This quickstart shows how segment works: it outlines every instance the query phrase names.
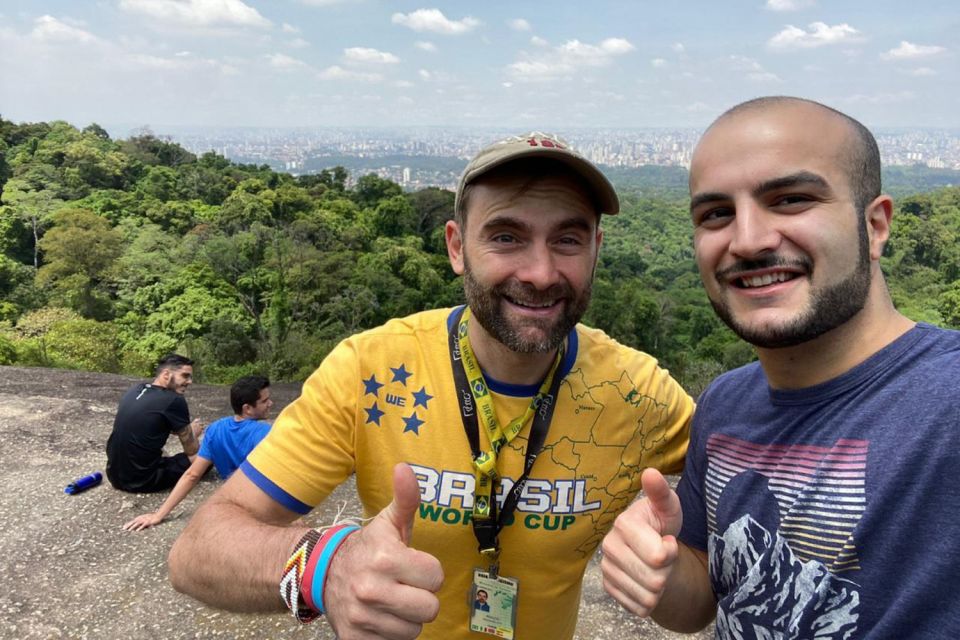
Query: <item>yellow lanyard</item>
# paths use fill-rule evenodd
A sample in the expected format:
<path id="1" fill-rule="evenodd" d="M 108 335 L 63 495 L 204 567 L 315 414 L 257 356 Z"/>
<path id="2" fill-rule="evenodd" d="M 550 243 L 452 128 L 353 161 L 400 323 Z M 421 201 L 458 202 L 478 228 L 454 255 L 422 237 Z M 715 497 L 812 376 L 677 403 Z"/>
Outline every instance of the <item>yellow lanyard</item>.
<path id="1" fill-rule="evenodd" d="M 486 431 L 492 448 L 482 452 L 474 458 L 475 482 L 473 517 L 477 519 L 486 519 L 491 517 L 491 504 L 495 498 L 493 494 L 493 482 L 498 479 L 497 463 L 498 455 L 503 446 L 511 442 L 532 419 L 543 397 L 549 391 L 554 376 L 563 358 L 564 350 L 562 345 L 558 350 L 555 360 L 537 393 L 532 399 L 525 412 L 510 421 L 505 431 L 500 426 L 492 400 L 481 369 L 471 348 L 467 330 L 470 310 L 466 307 L 458 327 L 458 339 L 463 369 L 467 377 L 471 393 L 477 404 L 478 414 Z"/>

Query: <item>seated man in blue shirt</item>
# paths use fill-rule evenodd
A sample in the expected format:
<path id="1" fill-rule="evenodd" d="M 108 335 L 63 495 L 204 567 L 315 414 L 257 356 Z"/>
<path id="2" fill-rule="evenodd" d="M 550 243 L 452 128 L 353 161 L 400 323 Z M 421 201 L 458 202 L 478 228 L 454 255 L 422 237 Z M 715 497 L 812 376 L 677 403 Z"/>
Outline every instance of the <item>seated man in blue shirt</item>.
<path id="1" fill-rule="evenodd" d="M 230 392 L 231 406 L 235 412 L 235 416 L 226 416 L 213 423 L 207 428 L 196 457 L 172 490 L 171 494 L 155 512 L 141 515 L 123 525 L 124 530 L 140 531 L 160 523 L 186 496 L 213 465 L 222 479 L 226 479 L 244 460 L 269 431 L 270 425 L 262 420 L 266 419 L 273 404 L 270 395 L 269 380 L 262 376 L 247 376 L 237 380 L 232 386 Z"/>

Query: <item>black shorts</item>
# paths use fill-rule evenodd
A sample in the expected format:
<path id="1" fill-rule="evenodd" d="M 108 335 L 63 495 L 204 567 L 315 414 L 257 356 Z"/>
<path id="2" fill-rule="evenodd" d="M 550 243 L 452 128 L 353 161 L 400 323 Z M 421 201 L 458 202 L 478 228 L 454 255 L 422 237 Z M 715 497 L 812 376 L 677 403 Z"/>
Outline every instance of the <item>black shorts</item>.
<path id="1" fill-rule="evenodd" d="M 132 483 L 115 478 L 109 465 L 107 471 L 108 478 L 113 486 L 120 490 L 135 493 L 149 493 L 169 490 L 173 488 L 187 469 L 192 465 L 188 456 L 182 452 L 172 456 L 161 458 L 157 467 L 149 478 L 144 481 Z"/>
<path id="2" fill-rule="evenodd" d="M 173 488 L 187 469 L 191 466 L 191 462 L 189 458 L 185 453 L 181 452 L 173 456 L 161 458 L 161 464 L 158 476 L 155 484 L 155 488 L 149 489 L 141 489 L 141 491 L 161 491 Z"/>

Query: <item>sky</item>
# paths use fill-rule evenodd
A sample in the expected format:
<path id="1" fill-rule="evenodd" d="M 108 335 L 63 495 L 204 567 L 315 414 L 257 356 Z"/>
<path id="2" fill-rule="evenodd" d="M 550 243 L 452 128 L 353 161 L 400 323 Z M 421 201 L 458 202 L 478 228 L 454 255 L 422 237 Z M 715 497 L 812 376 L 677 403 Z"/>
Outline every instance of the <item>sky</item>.
<path id="1" fill-rule="evenodd" d="M 16 122 L 65 120 L 81 127 L 93 122 L 110 126 L 224 126 L 295 127 L 417 126 L 514 127 L 526 129 L 704 127 L 729 106 L 760 95 L 794 95 L 821 101 L 876 127 L 960 128 L 960 3 L 955 0 L 638 0 L 437 2 L 359 0 L 0 0 L 0 116 Z"/>

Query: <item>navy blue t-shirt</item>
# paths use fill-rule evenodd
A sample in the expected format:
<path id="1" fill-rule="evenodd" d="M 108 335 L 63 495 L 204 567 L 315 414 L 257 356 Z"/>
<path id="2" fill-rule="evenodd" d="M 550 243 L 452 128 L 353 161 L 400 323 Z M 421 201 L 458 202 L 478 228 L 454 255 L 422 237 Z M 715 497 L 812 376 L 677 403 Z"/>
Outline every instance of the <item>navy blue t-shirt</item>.
<path id="1" fill-rule="evenodd" d="M 960 547 L 960 401 L 960 333 L 920 324 L 854 369 L 826 383 L 799 390 L 772 390 L 758 362 L 720 376 L 702 395 L 695 414 L 685 470 L 678 491 L 683 509 L 682 542 L 708 552 L 710 579 L 718 601 L 717 638 L 953 638 L 960 632 Z"/>
<path id="2" fill-rule="evenodd" d="M 180 432 L 190 424 L 188 406 L 183 396 L 171 390 L 147 383 L 140 383 L 130 388 L 120 400 L 112 431 L 106 447 L 107 457 L 107 474 L 113 485 L 131 491 L 151 486 L 161 472 L 161 461 L 163 448 L 170 434 Z"/>

